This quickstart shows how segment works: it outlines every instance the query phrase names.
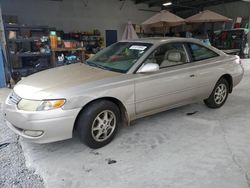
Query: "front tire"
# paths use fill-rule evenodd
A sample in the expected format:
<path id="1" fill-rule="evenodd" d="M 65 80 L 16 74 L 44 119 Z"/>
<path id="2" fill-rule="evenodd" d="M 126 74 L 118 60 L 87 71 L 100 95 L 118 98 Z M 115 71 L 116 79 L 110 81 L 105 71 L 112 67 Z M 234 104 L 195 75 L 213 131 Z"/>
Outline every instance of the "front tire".
<path id="1" fill-rule="evenodd" d="M 211 94 L 208 99 L 204 100 L 204 103 L 210 108 L 219 108 L 223 106 L 227 99 L 229 92 L 229 84 L 227 80 L 223 78 L 221 78 L 216 84 L 214 89 L 212 93 Z"/>
<path id="2" fill-rule="evenodd" d="M 87 106 L 87 108 L 83 110 L 79 116 L 77 123 L 77 132 L 81 141 L 91 148 L 92 148 L 96 149 L 104 146 L 111 142 L 115 136 L 118 129 L 121 123 L 120 112 L 119 108 L 113 103 L 112 102 L 103 100 L 104 101 L 98 101 L 94 102 Z"/>

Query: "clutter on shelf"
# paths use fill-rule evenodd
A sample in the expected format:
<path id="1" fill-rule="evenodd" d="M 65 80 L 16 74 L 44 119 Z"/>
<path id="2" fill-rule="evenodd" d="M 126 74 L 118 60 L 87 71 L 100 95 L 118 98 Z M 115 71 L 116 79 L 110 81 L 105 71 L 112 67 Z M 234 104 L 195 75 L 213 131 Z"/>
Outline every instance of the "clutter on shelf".
<path id="1" fill-rule="evenodd" d="M 87 31 L 81 32 L 72 32 L 70 33 L 58 32 L 58 36 L 60 36 L 63 42 L 64 41 L 65 41 L 64 46 L 66 43 L 66 48 L 68 44 L 69 45 L 74 45 L 78 47 L 85 48 L 87 53 L 97 53 L 104 45 L 104 40 L 99 30 L 93 30 L 93 32 L 85 32 Z M 72 46 L 68 46 L 68 47 L 72 48 Z"/>
<path id="2" fill-rule="evenodd" d="M 15 80 L 20 80 L 22 76 L 27 76 L 33 73 L 46 69 L 50 67 L 50 54 L 51 56 L 50 44 L 48 35 L 51 28 L 44 26 L 30 26 L 14 24 L 6 24 L 5 27 L 7 46 L 8 52 L 7 56 L 9 61 L 9 67 L 11 71 L 12 75 Z"/>
<path id="3" fill-rule="evenodd" d="M 88 58 L 90 54 L 94 54 L 98 52 L 103 46 L 103 37 L 101 37 L 101 34 L 99 30 L 95 30 L 92 32 L 76 32 L 66 33 L 62 31 L 51 31 L 50 34 L 50 44 L 52 51 L 52 63 L 54 66 L 58 66 L 66 64 L 70 64 L 82 61 L 86 58 Z"/>
<path id="4" fill-rule="evenodd" d="M 39 71 L 53 67 L 69 64 L 76 63 L 84 60 L 93 54 L 97 53 L 104 45 L 103 38 L 99 30 L 94 30 L 91 32 L 74 32 L 66 33 L 62 31 L 58 31 L 54 28 L 46 26 L 35 26 L 19 25 L 17 20 L 15 23 L 5 22 L 5 29 L 8 53 L 7 52 L 7 56 L 9 63 L 9 69 L 15 81 L 17 81 L 24 77 Z M 14 21 L 16 19 L 8 18 Z"/>
<path id="5" fill-rule="evenodd" d="M 59 66 L 67 64 L 71 64 L 75 63 L 82 62 L 85 60 L 85 49 L 83 48 L 55 48 L 51 50 L 52 54 L 51 55 L 51 61 L 53 66 Z"/>

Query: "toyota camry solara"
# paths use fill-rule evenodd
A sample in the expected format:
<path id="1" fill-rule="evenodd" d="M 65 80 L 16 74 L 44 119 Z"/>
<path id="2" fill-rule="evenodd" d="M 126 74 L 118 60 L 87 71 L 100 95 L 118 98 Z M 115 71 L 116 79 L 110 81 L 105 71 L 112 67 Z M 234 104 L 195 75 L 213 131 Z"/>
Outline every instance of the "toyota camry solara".
<path id="1" fill-rule="evenodd" d="M 93 57 L 84 62 L 55 68 L 37 73 L 22 80 L 14 87 L 13 91 L 6 100 L 4 107 L 4 114 L 8 127 L 20 136 L 37 143 L 47 143 L 71 138 L 74 132 L 78 133 L 80 139 L 91 148 L 99 148 L 111 142 L 120 126 L 129 124 L 132 120 L 191 103 L 203 100 L 206 105 L 211 108 L 220 108 L 227 99 L 228 95 L 241 80 L 244 72 L 238 56 L 228 55 L 217 49 L 205 45 L 194 39 L 170 38 L 150 38 L 131 41 L 121 41 L 101 51 Z"/>

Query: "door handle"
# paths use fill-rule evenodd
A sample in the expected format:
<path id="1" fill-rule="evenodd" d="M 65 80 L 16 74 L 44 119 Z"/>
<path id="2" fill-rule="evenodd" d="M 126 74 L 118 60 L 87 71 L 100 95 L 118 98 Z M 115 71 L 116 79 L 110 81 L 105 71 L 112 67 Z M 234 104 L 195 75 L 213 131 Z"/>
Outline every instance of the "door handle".
<path id="1" fill-rule="evenodd" d="M 190 77 L 195 77 L 195 75 L 193 74 L 191 74 Z"/>

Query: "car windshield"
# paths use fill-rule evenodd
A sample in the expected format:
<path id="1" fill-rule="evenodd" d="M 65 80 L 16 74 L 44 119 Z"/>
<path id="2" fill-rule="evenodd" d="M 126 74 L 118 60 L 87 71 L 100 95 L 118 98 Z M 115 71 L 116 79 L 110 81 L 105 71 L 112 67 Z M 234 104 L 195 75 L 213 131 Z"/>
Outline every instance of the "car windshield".
<path id="1" fill-rule="evenodd" d="M 126 73 L 137 61 L 137 60 L 153 45 L 149 43 L 129 42 L 118 42 L 106 48 L 98 53 L 93 57 L 87 60 L 85 63 L 91 66 L 93 66 L 108 70 L 117 72 Z"/>

